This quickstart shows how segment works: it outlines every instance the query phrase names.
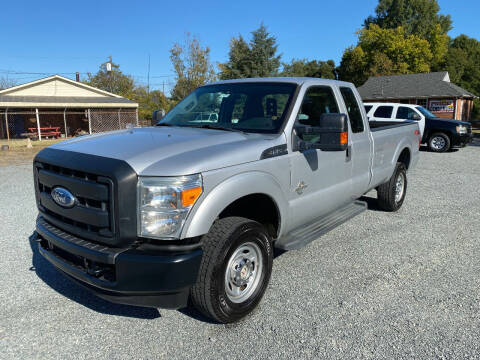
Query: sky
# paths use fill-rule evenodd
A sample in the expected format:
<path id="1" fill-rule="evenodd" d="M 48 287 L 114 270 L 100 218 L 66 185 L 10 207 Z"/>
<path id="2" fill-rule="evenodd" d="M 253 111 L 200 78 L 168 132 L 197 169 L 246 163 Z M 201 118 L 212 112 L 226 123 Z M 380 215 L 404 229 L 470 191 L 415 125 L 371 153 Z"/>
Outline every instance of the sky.
<path id="1" fill-rule="evenodd" d="M 0 58 L 0 77 L 8 77 L 22 83 L 57 73 L 73 79 L 77 70 L 84 78 L 87 72 L 95 73 L 110 54 L 124 73 L 132 75 L 140 83 L 147 84 L 148 64 L 150 55 L 150 87 L 169 91 L 174 81 L 173 71 L 169 56 L 169 50 L 175 42 L 183 42 L 188 31 L 211 49 L 211 60 L 214 64 L 228 60 L 229 41 L 240 34 L 249 40 L 251 31 L 259 27 L 262 22 L 267 26 L 269 32 L 277 38 L 278 50 L 282 55 L 282 61 L 288 62 L 293 58 L 302 58 L 324 60 L 332 59 L 338 64 L 345 48 L 356 43 L 358 30 L 367 16 L 373 13 L 378 0 L 359 0 L 327 1 L 317 0 L 297 1 L 189 1 L 97 1 L 2 1 L 2 16 Z M 477 22 L 480 11 L 480 0 L 439 0 L 442 13 L 452 15 L 453 28 L 448 35 L 454 37 L 462 33 L 480 40 L 480 27 Z"/>

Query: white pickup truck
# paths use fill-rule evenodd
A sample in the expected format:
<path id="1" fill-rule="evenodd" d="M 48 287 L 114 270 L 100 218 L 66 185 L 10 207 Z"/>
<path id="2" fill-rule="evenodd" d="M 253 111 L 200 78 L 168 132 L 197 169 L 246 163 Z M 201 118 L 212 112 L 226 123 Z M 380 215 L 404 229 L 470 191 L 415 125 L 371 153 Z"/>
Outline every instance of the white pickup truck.
<path id="1" fill-rule="evenodd" d="M 35 190 L 39 212 L 36 228 L 40 253 L 65 274 L 101 297 L 115 302 L 145 306 L 175 308 L 187 306 L 189 300 L 204 314 L 220 322 L 232 322 L 248 314 L 260 301 L 268 285 L 272 268 L 274 247 L 285 250 L 298 249 L 366 209 L 366 203 L 356 199 L 376 188 L 380 207 L 388 211 L 397 211 L 402 205 L 407 191 L 407 171 L 417 163 L 420 135 L 416 122 L 369 124 L 358 92 L 351 83 L 311 78 L 267 78 L 225 81 L 200 87 L 182 101 L 153 127 L 116 131 L 77 138 L 59 143 L 39 152 L 34 161 Z M 203 113 L 218 114 L 214 122 L 210 117 L 202 123 Z"/>

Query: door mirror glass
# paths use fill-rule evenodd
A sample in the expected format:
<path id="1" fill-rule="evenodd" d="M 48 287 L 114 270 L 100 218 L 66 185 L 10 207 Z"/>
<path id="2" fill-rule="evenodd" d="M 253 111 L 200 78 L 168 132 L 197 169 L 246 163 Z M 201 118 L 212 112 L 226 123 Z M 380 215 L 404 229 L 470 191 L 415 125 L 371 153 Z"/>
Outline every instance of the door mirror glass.
<path id="1" fill-rule="evenodd" d="M 298 123 L 295 128 L 295 132 L 300 140 L 298 143 L 298 147 L 301 151 L 309 149 L 319 149 L 325 151 L 342 151 L 347 149 L 348 143 L 348 128 L 347 117 L 345 114 L 335 113 L 325 113 L 320 116 L 319 120 L 314 126 L 310 125 L 305 125 Z"/>
<path id="2" fill-rule="evenodd" d="M 420 115 L 415 112 L 413 113 L 412 114 L 412 120 L 418 121 L 422 119 L 421 118 Z"/>

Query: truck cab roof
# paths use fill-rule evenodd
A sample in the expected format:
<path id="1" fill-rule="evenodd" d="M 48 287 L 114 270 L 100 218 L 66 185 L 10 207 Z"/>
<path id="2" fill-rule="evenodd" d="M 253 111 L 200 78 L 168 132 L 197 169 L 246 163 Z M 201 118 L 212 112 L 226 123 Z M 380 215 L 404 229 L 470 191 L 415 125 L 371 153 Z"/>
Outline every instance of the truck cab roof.
<path id="1" fill-rule="evenodd" d="M 337 80 L 319 78 L 309 77 L 271 77 L 267 78 L 246 78 L 229 80 L 225 80 L 214 82 L 204 86 L 212 85 L 232 83 L 253 83 L 251 82 L 259 83 L 263 82 L 264 83 L 274 82 L 279 83 L 293 83 L 299 85 L 311 83 L 312 85 L 317 84 L 333 85 L 334 84 L 339 85 L 343 85 L 354 86 L 351 83 Z"/>

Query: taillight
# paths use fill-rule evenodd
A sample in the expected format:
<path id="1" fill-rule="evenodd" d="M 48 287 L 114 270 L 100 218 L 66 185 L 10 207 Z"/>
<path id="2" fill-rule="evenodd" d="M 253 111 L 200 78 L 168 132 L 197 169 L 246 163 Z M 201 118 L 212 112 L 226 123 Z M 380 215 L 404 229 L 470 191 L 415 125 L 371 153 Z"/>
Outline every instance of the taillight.
<path id="1" fill-rule="evenodd" d="M 421 135 L 419 130 L 415 130 L 414 134 L 417 135 L 418 135 L 419 141 L 418 146 L 420 149 L 421 143 Z"/>

